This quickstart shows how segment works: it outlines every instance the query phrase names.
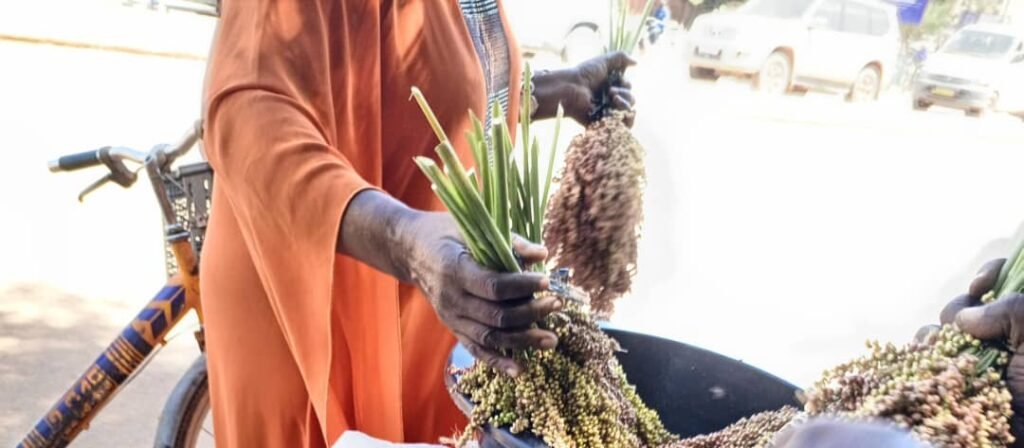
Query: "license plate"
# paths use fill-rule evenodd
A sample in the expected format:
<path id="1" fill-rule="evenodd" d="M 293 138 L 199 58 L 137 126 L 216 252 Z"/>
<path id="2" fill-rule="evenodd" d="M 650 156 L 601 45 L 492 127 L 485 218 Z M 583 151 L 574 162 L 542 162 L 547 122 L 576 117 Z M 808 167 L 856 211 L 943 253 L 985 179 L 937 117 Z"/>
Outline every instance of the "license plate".
<path id="1" fill-rule="evenodd" d="M 721 54 L 721 48 L 712 46 L 701 46 L 696 48 L 696 55 L 709 58 L 719 58 Z"/>
<path id="2" fill-rule="evenodd" d="M 934 87 L 931 92 L 935 95 L 947 97 L 956 97 L 956 91 L 951 89 L 939 87 Z"/>

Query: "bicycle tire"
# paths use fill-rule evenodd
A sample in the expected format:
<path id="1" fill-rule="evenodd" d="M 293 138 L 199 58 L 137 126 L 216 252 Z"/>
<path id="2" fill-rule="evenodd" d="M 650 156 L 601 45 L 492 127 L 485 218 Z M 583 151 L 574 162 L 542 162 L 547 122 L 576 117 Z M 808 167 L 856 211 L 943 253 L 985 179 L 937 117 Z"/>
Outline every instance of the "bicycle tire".
<path id="1" fill-rule="evenodd" d="M 159 448 L 196 448 L 198 438 L 206 431 L 202 427 L 210 408 L 209 386 L 205 354 L 201 354 L 194 362 L 178 382 L 168 398 L 160 417 L 154 447 Z"/>

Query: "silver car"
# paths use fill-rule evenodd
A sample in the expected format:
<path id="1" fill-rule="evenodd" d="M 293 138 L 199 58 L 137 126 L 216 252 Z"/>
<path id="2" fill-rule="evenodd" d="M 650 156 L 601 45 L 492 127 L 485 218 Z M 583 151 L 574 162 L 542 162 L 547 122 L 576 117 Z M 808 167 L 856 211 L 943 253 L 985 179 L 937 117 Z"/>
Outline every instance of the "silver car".
<path id="1" fill-rule="evenodd" d="M 877 0 L 752 0 L 734 12 L 709 13 L 698 17 L 691 27 L 686 52 L 692 78 L 715 78 L 721 75 L 738 75 L 752 78 L 759 89 L 779 93 L 795 89 L 831 90 L 846 93 L 851 100 L 875 99 L 890 77 L 899 51 L 899 30 L 896 7 Z"/>
<path id="2" fill-rule="evenodd" d="M 1020 31 L 1006 26 L 981 24 L 968 26 L 956 32 L 939 51 L 928 59 L 914 79 L 913 108 L 922 111 L 934 105 L 963 110 L 967 115 L 977 116 L 991 110 L 1002 110 L 1019 115 L 1024 113 L 1024 40 Z"/>

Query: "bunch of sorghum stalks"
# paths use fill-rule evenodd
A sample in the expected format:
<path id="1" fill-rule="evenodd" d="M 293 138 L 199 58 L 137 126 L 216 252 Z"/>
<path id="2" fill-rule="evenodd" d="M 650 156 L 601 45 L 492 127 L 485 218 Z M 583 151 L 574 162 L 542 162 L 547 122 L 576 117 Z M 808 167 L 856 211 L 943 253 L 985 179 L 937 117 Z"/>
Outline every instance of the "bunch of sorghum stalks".
<path id="1" fill-rule="evenodd" d="M 922 440 L 939 447 L 996 447 L 1010 445 L 1014 439 L 1010 430 L 1011 396 L 1000 373 L 1008 361 L 1007 353 L 984 350 L 980 341 L 950 326 L 945 326 L 927 341 L 911 343 L 902 347 L 869 343 L 871 353 L 828 371 L 806 394 L 805 412 L 810 416 L 829 415 L 858 419 L 882 419 L 911 432 Z"/>
<path id="2" fill-rule="evenodd" d="M 552 447 L 582 448 L 589 447 L 656 447 L 675 439 L 663 426 L 657 413 L 645 406 L 628 380 L 614 355 L 620 348 L 616 342 L 601 331 L 590 311 L 590 301 L 586 294 L 568 284 L 568 273 L 565 269 L 552 282 L 553 290 L 547 294 L 558 294 L 565 304 L 562 309 L 545 317 L 537 326 L 557 334 L 560 343 L 555 350 L 527 350 L 508 353 L 525 368 L 515 379 L 480 362 L 458 375 L 457 391 L 470 397 L 474 405 L 469 425 L 455 444 L 459 446 L 468 445 L 482 425 L 506 426 L 514 433 L 532 432 Z M 442 167 L 433 158 L 419 157 L 414 160 L 429 179 L 436 194 L 453 216 L 470 253 L 482 265 L 501 272 L 544 271 L 544 265 L 521 266 L 511 248 L 512 235 L 516 234 L 536 243 L 540 241 L 552 173 L 550 163 L 546 174 L 541 173 L 539 142 L 530 140 L 529 113 L 521 114 L 522 158 L 513 157 L 514 147 L 504 115 L 497 105 L 492 106 L 492 130 L 485 130 L 480 120 L 471 115 L 473 129 L 467 136 L 477 166 L 471 171 L 464 167 L 421 92 L 415 89 L 413 93 L 440 142 L 436 149 Z"/>
<path id="3" fill-rule="evenodd" d="M 803 396 L 805 409 L 799 413 L 790 408 L 759 414 L 740 421 L 719 432 L 680 441 L 672 448 L 698 448 L 707 447 L 740 448 L 769 447 L 776 434 L 792 420 L 794 424 L 812 417 L 828 417 L 841 420 L 885 422 L 909 431 L 919 439 L 936 447 L 965 448 L 1004 447 L 1012 444 L 1010 394 L 1000 373 L 1008 361 L 1007 353 L 987 351 L 978 340 L 950 326 L 946 326 L 926 340 L 899 346 L 868 342 L 869 354 L 828 370 Z"/>
<path id="4" fill-rule="evenodd" d="M 946 325 L 920 339 L 899 347 L 892 344 L 867 343 L 870 353 L 826 371 L 816 383 L 802 395 L 805 410 L 792 417 L 794 425 L 811 417 L 829 417 L 843 420 L 887 422 L 936 447 L 965 448 L 1005 447 L 1014 443 L 1015 438 L 1011 431 L 1012 397 L 1003 378 L 1010 355 L 1000 341 L 983 342 L 963 332 L 954 325 Z M 994 287 L 981 300 L 986 303 L 1024 291 L 1024 240 L 1004 264 Z M 681 442 L 684 446 L 692 440 L 705 440 L 709 437 L 727 437 L 731 440 L 757 440 L 770 447 L 770 437 L 756 438 L 768 430 L 738 423 L 724 431 L 699 439 L 688 439 Z M 776 420 L 790 414 L 783 410 L 770 417 Z M 740 447 L 749 445 L 722 444 L 721 447 Z"/>
<path id="5" fill-rule="evenodd" d="M 544 241 L 557 265 L 573 269 L 573 283 L 590 294 L 593 311 L 602 316 L 609 316 L 614 308 L 612 302 L 629 291 L 636 272 L 637 242 L 643 217 L 644 150 L 626 123 L 630 111 L 614 110 L 608 89 L 623 85 L 623 72 L 613 72 L 609 77 L 608 86 L 597 95 L 591 115 L 593 121 L 584 132 L 573 139 L 567 151 L 564 168 L 559 178 L 559 186 L 549 204 L 544 230 Z M 628 54 L 636 47 L 644 21 L 653 7 L 653 1 L 648 0 L 635 32 L 627 31 L 627 1 L 612 0 L 613 10 L 618 7 L 609 35 L 608 51 L 621 51 Z"/>
<path id="6" fill-rule="evenodd" d="M 629 291 L 636 269 L 638 234 L 643 217 L 644 151 L 623 121 L 624 112 L 617 111 L 589 126 L 586 131 L 574 138 L 566 154 L 565 166 L 559 178 L 559 187 L 550 201 L 544 233 L 545 243 L 559 267 L 573 268 L 573 283 L 590 293 L 594 312 L 607 315 L 613 311 L 613 301 Z"/>
<path id="7" fill-rule="evenodd" d="M 646 406 L 629 383 L 614 355 L 620 348 L 617 343 L 601 331 L 584 304 L 568 299 L 566 308 L 547 317 L 541 326 L 559 335 L 560 343 L 558 349 L 547 351 L 531 350 L 517 355 L 516 359 L 524 366 L 524 371 L 514 379 L 479 362 L 461 373 L 456 388 L 474 403 L 471 424 L 456 445 L 461 446 L 472 438 L 474 430 L 484 424 L 508 427 L 513 434 L 529 431 L 551 447 L 658 447 L 676 439 L 664 428 L 657 413 Z"/>
<path id="8" fill-rule="evenodd" d="M 742 419 L 715 433 L 689 438 L 668 445 L 664 448 L 755 448 L 764 447 L 771 443 L 777 433 L 785 427 L 798 415 L 799 411 L 793 407 L 785 407 L 778 410 L 759 413 Z"/>

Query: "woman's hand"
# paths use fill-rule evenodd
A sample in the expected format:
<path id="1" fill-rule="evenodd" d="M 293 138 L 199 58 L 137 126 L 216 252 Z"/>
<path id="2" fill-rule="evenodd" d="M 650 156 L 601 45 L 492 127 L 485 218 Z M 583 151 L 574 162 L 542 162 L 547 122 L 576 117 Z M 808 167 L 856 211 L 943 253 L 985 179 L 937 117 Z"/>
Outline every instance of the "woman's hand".
<path id="1" fill-rule="evenodd" d="M 979 339 L 1006 342 L 1011 354 L 1010 362 L 1007 368 L 1007 384 L 1013 398 L 1011 402 L 1014 413 L 1011 423 L 1013 434 L 1017 440 L 1013 446 L 1024 446 L 1024 294 L 1010 294 L 986 305 L 981 305 L 981 298 L 994 288 L 1005 260 L 999 259 L 985 264 L 971 284 L 967 293 L 956 298 L 947 305 L 940 315 L 943 324 L 954 323 L 963 331 Z"/>
<path id="2" fill-rule="evenodd" d="M 603 88 L 608 87 L 609 76 L 614 72 L 623 72 L 626 68 L 636 63 L 625 52 L 612 52 L 586 61 L 573 68 L 547 72 L 534 73 L 533 79 L 537 104 L 535 119 L 553 118 L 557 112 L 558 105 L 562 104 L 566 115 L 583 125 L 589 124 L 594 107 L 594 98 L 599 96 Z M 630 110 L 634 107 L 635 101 L 629 82 L 623 79 L 620 84 L 610 86 L 609 92 L 612 104 L 617 109 Z M 630 113 L 627 117 L 627 125 L 632 125 L 632 117 Z"/>
<path id="3" fill-rule="evenodd" d="M 502 354 L 501 349 L 554 348 L 559 341 L 554 333 L 531 327 L 562 305 L 561 301 L 551 296 L 535 300 L 532 294 L 548 289 L 549 281 L 545 275 L 538 273 L 499 273 L 483 268 L 472 259 L 450 214 L 413 210 L 387 194 L 374 190 L 366 190 L 356 195 L 350 203 L 342 220 L 337 250 L 408 283 L 413 283 L 425 293 L 441 320 L 476 358 L 515 377 L 522 369 L 513 359 Z M 545 248 L 517 238 L 512 247 L 527 264 L 543 261 L 548 255 Z"/>
<path id="4" fill-rule="evenodd" d="M 486 269 L 473 260 L 460 235 L 456 224 L 450 214 L 421 212 L 404 225 L 404 254 L 410 280 L 425 293 L 442 321 L 450 328 L 462 344 L 478 359 L 513 376 L 518 375 L 522 368 L 514 360 L 502 354 L 501 349 L 521 350 L 526 348 L 553 349 L 559 342 L 554 332 L 533 328 L 533 324 L 562 306 L 561 301 L 551 296 L 540 299 L 533 299 L 534 293 L 547 290 L 549 282 L 547 275 L 539 273 L 500 273 Z M 546 248 L 516 237 L 512 248 L 528 264 L 544 261 L 547 256 Z"/>

